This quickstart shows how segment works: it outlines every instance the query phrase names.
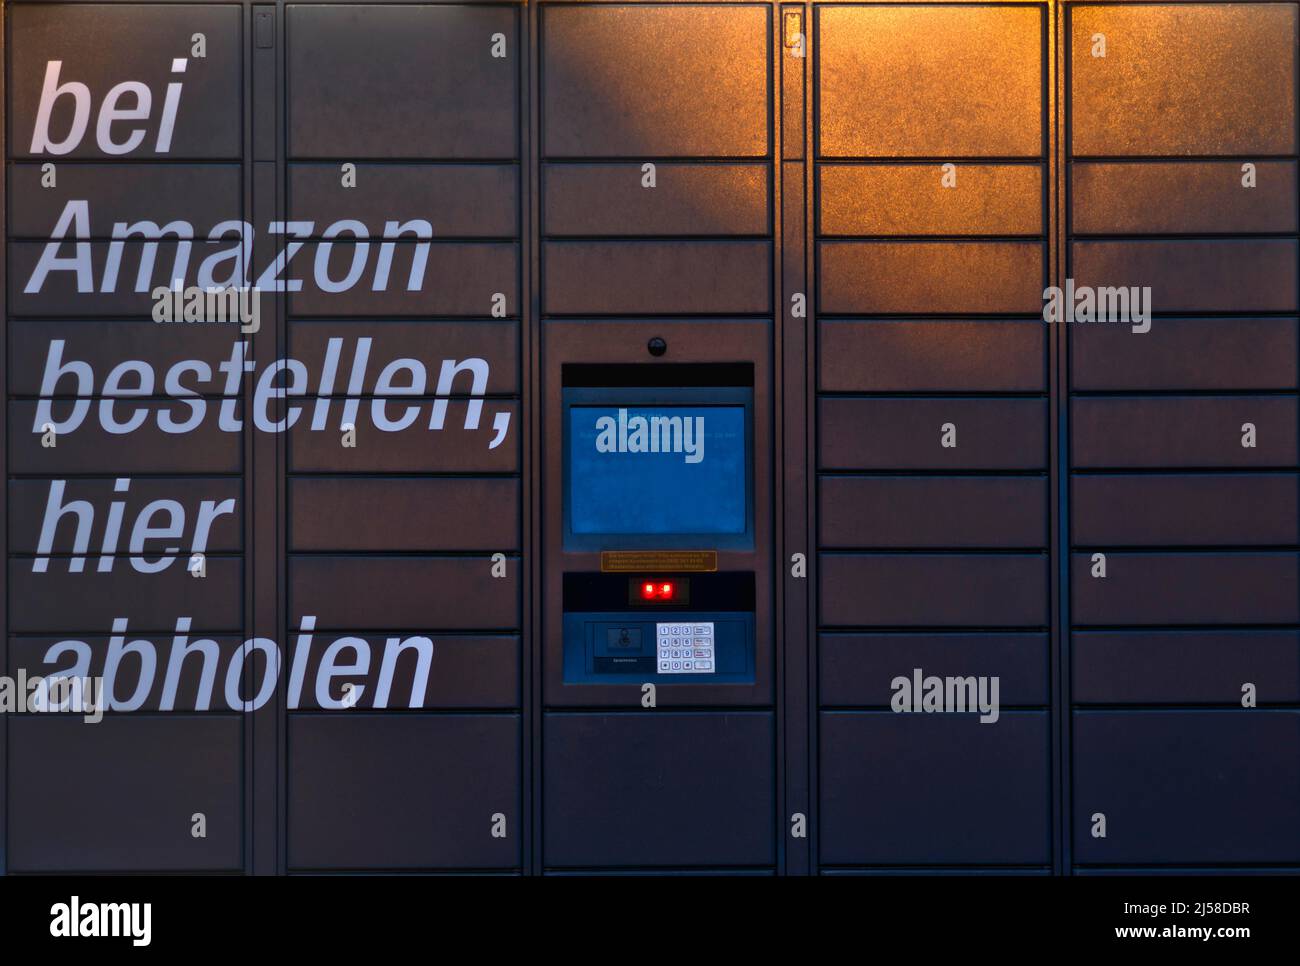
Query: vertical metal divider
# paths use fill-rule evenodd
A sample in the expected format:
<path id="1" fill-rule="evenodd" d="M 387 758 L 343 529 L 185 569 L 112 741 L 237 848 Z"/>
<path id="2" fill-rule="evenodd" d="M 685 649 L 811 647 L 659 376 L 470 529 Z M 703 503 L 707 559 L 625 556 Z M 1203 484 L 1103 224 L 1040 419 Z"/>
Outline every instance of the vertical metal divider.
<path id="1" fill-rule="evenodd" d="M 523 584 L 524 601 L 521 640 L 521 756 L 524 771 L 521 797 L 528 817 L 524 818 L 521 846 L 521 873 L 540 876 L 543 868 L 542 837 L 542 793 L 539 778 L 542 762 L 543 667 L 539 628 L 544 627 L 541 570 L 541 486 L 533 467 L 540 448 L 541 380 L 540 229 L 540 9 L 536 0 L 521 0 L 520 30 L 527 36 L 527 58 L 522 70 L 520 104 L 526 108 L 520 157 L 521 205 L 528 217 L 521 227 L 521 272 L 526 271 L 526 305 L 521 316 L 521 438 L 522 561 L 527 577 Z"/>
<path id="2" fill-rule="evenodd" d="M 1052 471 L 1056 477 L 1052 492 L 1052 541 L 1055 569 L 1053 585 L 1052 670 L 1052 696 L 1054 707 L 1053 799 L 1055 815 L 1056 842 L 1053 851 L 1053 873 L 1069 876 L 1072 865 L 1070 830 L 1072 826 L 1071 765 L 1070 640 L 1070 512 L 1068 323 L 1063 321 L 1048 335 L 1055 363 L 1050 372 L 1051 385 Z M 1052 24 L 1050 50 L 1053 83 L 1051 180 L 1055 190 L 1052 205 L 1054 259 L 1052 285 L 1062 286 L 1068 271 L 1068 17 L 1068 0 L 1051 0 Z"/>
<path id="3" fill-rule="evenodd" d="M 806 164 L 802 118 L 805 105 L 806 56 L 798 59 L 785 47 L 785 17 L 798 14 L 806 51 L 807 16 L 804 4 L 779 4 L 780 109 L 781 127 L 776 175 L 781 190 L 779 241 L 780 259 L 778 313 L 783 322 L 777 348 L 782 360 L 781 455 L 783 491 L 781 503 L 782 524 L 775 565 L 783 590 L 781 669 L 783 673 L 781 710 L 784 736 L 783 781 L 784 802 L 777 833 L 785 844 L 785 874 L 809 874 L 808 838 L 794 838 L 789 829 L 795 813 L 809 814 L 807 772 L 808 765 L 807 580 L 793 578 L 789 565 L 792 552 L 809 553 L 805 514 L 808 496 L 805 426 L 806 390 L 804 321 L 791 314 L 791 295 L 807 289 L 804 261 L 806 225 L 803 177 Z M 793 106 L 802 120 L 797 131 L 798 153 L 792 158 L 785 119 Z"/>
<path id="4" fill-rule="evenodd" d="M 818 50 L 819 28 L 815 18 L 817 8 L 811 0 L 804 0 L 805 71 L 804 122 L 804 249 L 806 292 L 805 335 L 805 439 L 804 456 L 808 498 L 805 502 L 805 531 L 807 535 L 805 591 L 807 603 L 806 610 L 808 705 L 808 850 L 810 875 L 819 872 L 819 691 L 817 622 L 819 605 L 816 506 L 819 489 L 816 458 L 817 428 L 816 422 L 818 281 L 816 247 L 816 182 L 817 146 Z"/>
<path id="5" fill-rule="evenodd" d="M 0 512 L 0 547 L 4 547 L 6 560 L 5 577 L 0 592 L 0 672 L 7 673 L 9 665 L 8 644 L 8 552 L 7 515 L 9 486 L 8 465 L 9 434 L 7 430 L 9 413 L 7 377 L 9 350 L 6 279 L 8 226 L 6 192 L 9 170 L 7 135 L 8 116 L 4 108 L 7 102 L 8 51 L 9 47 L 7 6 L 0 3 L 0 164 L 4 165 L 0 180 L 0 343 L 3 347 L 4 364 L 0 366 L 0 398 L 4 405 L 4 441 L 0 448 L 0 476 L 5 482 L 4 512 Z M 8 874 L 8 812 L 7 805 L 9 789 L 8 715 L 0 714 L 0 875 Z"/>
<path id="6" fill-rule="evenodd" d="M 779 562 L 784 559 L 785 480 L 784 391 L 784 339 L 782 213 L 782 122 L 784 53 L 782 8 L 778 2 L 768 3 L 769 18 L 769 96 L 768 100 L 769 158 L 769 229 L 771 233 L 772 330 L 769 342 L 772 362 L 772 430 L 774 461 L 772 498 L 773 516 L 772 538 L 774 559 Z M 786 709 L 785 689 L 787 680 L 784 656 L 790 643 L 785 632 L 786 581 L 777 578 L 777 570 L 772 577 L 775 587 L 772 629 L 773 690 L 771 695 L 776 745 L 774 752 L 775 811 L 774 820 L 776 875 L 783 875 L 786 869 L 786 837 L 783 833 L 784 816 L 788 815 L 785 723 Z"/>
<path id="7" fill-rule="evenodd" d="M 257 433 L 250 425 L 255 384 L 251 379 L 243 383 L 244 404 L 246 524 L 245 571 L 252 635 L 273 640 L 287 654 L 289 617 L 285 597 L 287 565 L 286 462 L 287 433 Z M 257 228 L 286 217 L 285 115 L 282 109 L 286 98 L 283 51 L 287 42 L 283 0 L 271 4 L 246 4 L 245 59 L 251 63 L 246 101 L 252 108 L 245 121 L 247 170 L 246 201 L 255 233 L 252 273 L 263 233 Z M 261 876 L 287 872 L 287 674 L 280 673 L 272 701 L 246 716 L 253 732 L 248 741 L 252 789 L 247 849 L 250 871 Z M 266 363 L 287 356 L 287 295 L 277 292 L 263 302 L 262 325 L 249 341 L 248 358 Z M 273 13 L 273 44 L 269 50 L 257 47 L 256 16 L 268 12 Z M 264 130 L 251 114 L 271 111 L 273 137 L 270 144 L 258 143 L 257 132 Z"/>

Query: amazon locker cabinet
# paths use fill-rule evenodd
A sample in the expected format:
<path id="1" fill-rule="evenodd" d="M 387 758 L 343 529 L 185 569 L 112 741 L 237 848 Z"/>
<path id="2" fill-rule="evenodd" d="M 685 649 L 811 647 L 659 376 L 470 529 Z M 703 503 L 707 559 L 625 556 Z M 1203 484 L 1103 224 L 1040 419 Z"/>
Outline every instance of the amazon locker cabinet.
<path id="1" fill-rule="evenodd" d="M 853 0 L 534 0 L 506 2 L 7 0 L 3 4 L 2 276 L 6 584 L 0 666 L 6 685 L 45 680 L 0 713 L 0 870 L 6 873 L 951 874 L 1073 875 L 1300 871 L 1300 217 L 1296 0 Z"/>

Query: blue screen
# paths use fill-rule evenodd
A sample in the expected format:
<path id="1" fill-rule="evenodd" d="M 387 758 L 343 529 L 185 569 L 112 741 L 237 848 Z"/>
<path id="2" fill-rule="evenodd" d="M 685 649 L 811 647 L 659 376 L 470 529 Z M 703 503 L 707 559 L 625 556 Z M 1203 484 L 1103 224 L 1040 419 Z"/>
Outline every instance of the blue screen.
<path id="1" fill-rule="evenodd" d="M 743 534 L 747 531 L 746 410 L 744 406 L 574 406 L 569 409 L 569 526 L 574 534 Z"/>

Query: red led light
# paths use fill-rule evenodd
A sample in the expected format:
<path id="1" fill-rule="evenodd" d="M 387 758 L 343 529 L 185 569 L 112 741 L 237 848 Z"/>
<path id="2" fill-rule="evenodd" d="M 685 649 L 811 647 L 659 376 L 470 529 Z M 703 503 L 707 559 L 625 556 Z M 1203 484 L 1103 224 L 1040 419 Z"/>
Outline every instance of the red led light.
<path id="1" fill-rule="evenodd" d="M 643 600 L 650 601 L 672 601 L 675 596 L 675 584 L 671 582 L 656 583 L 647 581 L 642 583 L 640 589 L 640 595 Z"/>

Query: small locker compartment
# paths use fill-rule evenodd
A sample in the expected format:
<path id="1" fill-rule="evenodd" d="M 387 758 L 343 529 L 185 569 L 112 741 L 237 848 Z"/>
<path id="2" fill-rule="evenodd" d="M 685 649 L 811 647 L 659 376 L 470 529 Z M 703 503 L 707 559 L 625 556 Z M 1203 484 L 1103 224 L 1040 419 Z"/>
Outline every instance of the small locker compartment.
<path id="1" fill-rule="evenodd" d="M 187 222 L 194 238 L 205 238 L 221 223 L 228 222 L 233 236 L 243 212 L 242 171 L 238 164 L 77 163 L 57 166 L 55 183 L 48 187 L 43 184 L 42 163 L 32 162 L 9 165 L 8 238 L 46 240 L 56 235 L 55 229 L 70 212 L 74 215 L 62 235 L 68 238 L 77 238 L 82 203 L 88 238 L 110 239 L 117 224 L 129 226 L 147 220 L 163 226 L 176 221 Z"/>
<path id="2" fill-rule="evenodd" d="M 608 713 L 548 713 L 543 721 L 543 862 L 549 868 L 622 866 L 627 867 L 769 866 L 774 864 L 777 829 L 773 715 L 766 712 L 686 712 L 659 711 Z"/>
<path id="3" fill-rule="evenodd" d="M 825 157 L 1037 157 L 1043 153 L 1045 8 L 1036 5 L 880 4 L 858 5 L 822 4 L 815 6 L 818 150 Z"/>
<path id="4" fill-rule="evenodd" d="M 9 391 L 12 395 L 40 397 L 47 372 L 55 380 L 47 398 L 72 398 L 82 391 L 73 372 L 65 369 L 61 378 L 55 378 L 60 368 L 79 361 L 88 364 L 95 380 L 84 391 L 102 391 L 110 373 L 128 359 L 139 361 L 152 369 L 154 393 L 165 391 L 168 378 L 176 364 L 198 359 L 208 365 L 212 378 L 202 382 L 195 368 L 178 369 L 174 377 L 184 389 L 209 397 L 221 397 L 227 377 L 216 368 L 231 356 L 236 343 L 248 337 L 239 332 L 238 323 L 162 324 L 145 317 L 135 320 L 9 320 Z M 118 408 L 135 406 L 124 398 L 140 394 L 141 376 L 125 373 L 109 395 L 123 399 Z M 170 408 L 177 423 L 186 423 L 192 414 L 189 404 L 179 403 Z M 98 402 L 93 402 L 79 433 L 98 422 Z M 183 445 L 189 433 L 173 435 L 171 446 Z M 56 413 L 71 412 L 72 402 L 55 405 Z M 209 418 L 221 402 L 209 401 Z M 126 411 L 117 418 L 125 421 Z"/>
<path id="5" fill-rule="evenodd" d="M 174 553 L 183 554 L 173 566 L 186 569 L 192 552 L 209 554 L 237 553 L 243 549 L 244 520 L 241 502 L 242 481 L 231 478 L 158 477 L 131 479 L 125 492 L 117 489 L 119 477 L 107 473 L 100 477 L 80 477 L 55 481 L 47 478 L 10 480 L 7 489 L 9 552 L 33 556 L 41 552 L 41 535 L 48 517 L 54 524 L 50 549 L 54 554 L 71 555 L 76 551 L 79 526 L 73 503 L 84 501 L 95 509 L 82 566 L 97 570 L 112 502 L 122 503 L 122 523 L 118 551 L 127 549 L 136 526 L 146 508 L 151 512 L 141 527 L 172 522 L 170 512 L 155 501 L 172 501 L 183 491 L 185 495 L 180 535 L 141 537 L 145 557 L 152 563 L 166 553 L 154 548 L 164 542 L 179 544 Z M 130 557 L 124 555 L 116 566 L 131 570 Z M 56 573 L 68 566 L 66 561 L 47 565 Z M 55 482 L 63 484 L 61 490 L 54 491 Z"/>
<path id="6" fill-rule="evenodd" d="M 320 382 L 308 385 L 309 395 L 321 391 L 338 400 L 331 411 L 336 417 L 347 396 L 389 395 L 388 419 L 398 423 L 405 402 L 400 396 L 442 395 L 503 396 L 519 393 L 519 322 L 496 318 L 437 322 L 363 319 L 359 320 L 289 320 L 288 325 L 289 355 L 303 362 L 309 373 L 322 373 Z M 408 366 L 394 364 L 400 359 L 414 359 L 424 362 L 424 380 Z M 450 380 L 450 387 L 438 388 L 445 372 Z M 487 367 L 466 364 L 469 359 L 481 359 Z M 416 399 L 410 404 L 430 406 Z M 323 374 L 333 371 L 332 381 Z M 338 421 L 327 421 L 330 428 Z"/>
<path id="7" fill-rule="evenodd" d="M 474 164 L 354 163 L 355 176 L 346 187 L 339 163 L 289 163 L 288 206 L 292 220 L 313 222 L 316 236 L 338 221 L 353 220 L 363 223 L 370 239 L 384 238 L 390 221 L 396 223 L 392 229 L 420 220 L 429 222 L 429 234 L 439 238 L 512 237 L 518 233 L 518 168 L 513 164 Z M 414 239 L 413 227 L 400 237 Z"/>
<path id="8" fill-rule="evenodd" d="M 1092 397 L 1071 399 L 1072 457 L 1075 468 L 1123 468 L 1132 467 L 1209 468 L 1228 467 L 1293 468 L 1297 460 L 1297 401 L 1294 396 L 1268 395 L 1237 396 Z"/>
<path id="9" fill-rule="evenodd" d="M 243 562 L 241 557 L 208 555 L 205 560 L 206 576 L 197 580 L 188 569 L 189 555 L 183 551 L 161 572 L 140 572 L 132 564 L 153 565 L 162 554 L 146 543 L 146 553 L 135 557 L 119 552 L 109 572 L 99 571 L 99 553 L 92 539 L 92 553 L 81 571 L 69 571 L 70 557 L 51 557 L 46 572 L 33 572 L 34 558 L 11 557 L 8 564 L 10 604 L 9 629 L 13 632 L 43 632 L 51 629 L 105 633 L 126 609 L 130 618 L 129 630 L 147 631 L 171 628 L 178 616 L 191 617 L 195 628 L 220 631 L 240 629 L 243 618 Z"/>
<path id="10" fill-rule="evenodd" d="M 888 707 L 893 696 L 891 685 L 898 676 L 911 677 L 915 668 L 946 675 L 996 676 L 999 680 L 999 701 L 1004 706 L 1045 705 L 1048 700 L 1048 634 L 1019 631 L 994 633 L 949 632 L 935 633 L 822 633 L 819 638 L 819 703 L 824 708 Z"/>
<path id="11" fill-rule="evenodd" d="M 838 475 L 823 477 L 819 483 L 819 545 L 826 549 L 957 547 L 982 548 L 1037 548 L 1047 543 L 1048 511 L 1048 487 L 1046 478 L 1018 476 L 880 476 Z"/>
<path id="12" fill-rule="evenodd" d="M 354 316 L 515 317 L 519 315 L 519 246 L 513 242 L 474 242 L 420 241 L 409 235 L 398 241 L 355 241 L 364 225 L 354 222 L 323 226 L 327 232 L 342 224 L 349 227 L 338 232 L 337 239 L 306 242 L 284 272 L 289 312 L 301 316 L 347 317 Z"/>
<path id="13" fill-rule="evenodd" d="M 1228 161 L 1140 162 L 1076 162 L 1071 165 L 1071 231 L 1076 235 L 1101 234 L 1172 234 L 1277 233 L 1297 231 L 1297 162 L 1260 160 L 1251 162 Z M 1247 187 L 1249 167 L 1253 166 L 1254 187 Z"/>
<path id="14" fill-rule="evenodd" d="M 1072 537 L 1075 545 L 1101 548 L 1130 546 L 1293 545 L 1300 543 L 1300 525 L 1297 508 L 1300 485 L 1296 473 L 1242 474 L 1229 473 L 1161 474 L 1077 474 L 1071 479 Z"/>
<path id="15" fill-rule="evenodd" d="M 499 398 L 480 399 L 460 397 L 418 398 L 393 395 L 387 398 L 359 400 L 355 409 L 344 411 L 340 404 L 331 409 L 328 424 L 316 431 L 310 418 L 301 418 L 287 431 L 289 472 L 442 473 L 515 473 L 519 468 L 520 406 L 517 401 Z M 352 414 L 358 440 L 382 441 L 382 445 L 340 447 L 342 413 Z M 393 428 L 407 407 L 416 407 L 420 415 L 403 428 Z M 443 402 L 443 430 L 431 430 L 430 421 L 438 404 Z"/>
<path id="16" fill-rule="evenodd" d="M 1148 309 L 1156 313 L 1198 312 L 1295 312 L 1297 308 L 1297 260 L 1300 250 L 1294 238 L 1229 238 L 1225 239 L 1088 241 L 1075 241 L 1070 244 L 1071 271 L 1077 287 L 1149 289 Z M 1096 324 L 1119 326 L 1114 321 Z"/>
<path id="17" fill-rule="evenodd" d="M 765 163 L 694 163 L 665 161 L 655 163 L 653 186 L 642 163 L 567 163 L 542 166 L 543 231 L 546 236 L 767 236 L 770 232 L 770 167 Z"/>
<path id="18" fill-rule="evenodd" d="M 243 729 L 239 714 L 108 714 L 99 723 L 87 724 L 75 713 L 15 714 L 9 721 L 9 872 L 237 872 L 243 865 Z M 203 815 L 206 837 L 195 837 L 192 833 L 196 815 Z"/>
<path id="19" fill-rule="evenodd" d="M 318 628 L 390 628 L 422 631 L 433 629 L 462 630 L 507 629 L 520 626 L 520 563 L 518 555 L 506 554 L 504 577 L 493 577 L 494 562 L 490 556 L 424 556 L 316 554 L 291 556 L 288 573 L 290 611 L 295 615 L 315 615 Z"/>
<path id="20" fill-rule="evenodd" d="M 579 315 L 588 316 L 640 314 L 647 315 L 704 314 L 768 315 L 772 305 L 772 244 L 767 240 L 722 240 L 548 241 L 544 243 L 542 288 L 543 310 L 550 315 Z"/>
<path id="21" fill-rule="evenodd" d="M 1075 156 L 1286 155 L 1295 153 L 1295 110 L 1297 11 L 1294 4 L 1250 3 L 1142 4 L 1073 4 L 1066 14 L 1069 37 L 1070 152 Z"/>
<path id="22" fill-rule="evenodd" d="M 855 241 L 831 240 L 818 242 L 818 309 L 824 314 L 929 314 L 966 313 L 990 314 L 1041 313 L 1045 265 L 1045 245 L 1039 241 Z"/>
<path id="23" fill-rule="evenodd" d="M 836 163 L 817 166 L 819 196 L 818 231 L 821 236 L 892 236 L 897 235 L 990 236 L 1039 235 L 1043 230 L 1043 170 L 1038 164 L 883 164 L 857 165 Z"/>
<path id="24" fill-rule="evenodd" d="M 520 480 L 506 477 L 361 478 L 345 477 L 299 477 L 290 479 L 287 510 L 290 552 L 306 551 L 433 552 L 486 551 L 510 552 L 519 549 Z M 436 515 L 429 512 L 429 507 L 437 507 Z"/>
<path id="25" fill-rule="evenodd" d="M 1188 624 L 1286 624 L 1300 622 L 1300 598 L 1297 594 L 1298 554 L 1291 552 L 1146 552 L 1106 552 L 1102 562 L 1091 553 L 1072 554 L 1072 581 L 1073 620 L 1078 624 L 1107 625 Z M 1095 576 L 1104 562 L 1105 576 Z"/>
<path id="26" fill-rule="evenodd" d="M 288 728 L 287 803 L 288 863 L 290 870 L 470 869 L 511 868 L 520 866 L 520 721 L 517 714 L 486 715 L 369 713 L 356 711 L 290 714 Z"/>
<path id="27" fill-rule="evenodd" d="M 1045 326 L 1039 320 L 858 320 L 839 319 L 818 321 L 818 354 L 819 390 L 823 392 L 1039 392 L 1046 388 Z"/>
<path id="28" fill-rule="evenodd" d="M 769 153 L 768 119 L 770 107 L 769 66 L 770 11 L 759 4 L 705 4 L 547 4 L 540 11 L 542 151 L 546 157 L 668 158 L 673 157 L 762 157 Z"/>
<path id="29" fill-rule="evenodd" d="M 1074 786 L 1073 842 L 1078 862 L 1091 865 L 1296 863 L 1300 853 L 1300 711 L 1238 710 L 1185 711 L 1083 711 L 1073 714 Z M 1099 837 L 1100 817 L 1104 815 L 1105 837 Z"/>
<path id="30" fill-rule="evenodd" d="M 892 711 L 838 712 L 820 714 L 821 862 L 826 865 L 1044 865 L 1050 863 L 1050 731 L 1048 714 L 1035 711 L 1001 711 L 996 721 L 982 722 L 980 713 L 896 713 Z"/>
<path id="31" fill-rule="evenodd" d="M 1210 318 L 1153 320 L 1150 331 L 1135 334 L 1129 326 L 1106 324 L 1073 325 L 1070 332 L 1071 382 L 1073 390 L 1289 390 L 1297 386 L 1297 359 L 1300 352 L 1296 318 Z"/>
<path id="32" fill-rule="evenodd" d="M 517 10 L 508 6 L 431 4 L 389 5 L 353 4 L 289 4 L 286 18 L 287 150 L 293 158 L 334 158 L 357 161 L 372 158 L 448 158 L 503 159 L 516 157 L 518 150 L 518 80 L 521 56 Z"/>
<path id="33" fill-rule="evenodd" d="M 1072 696 L 1076 704 L 1217 704 L 1239 708 L 1250 684 L 1258 706 L 1300 701 L 1300 632 L 1293 630 L 1251 630 L 1226 628 L 1219 630 L 1080 631 L 1072 634 Z"/>
<path id="34" fill-rule="evenodd" d="M 236 4 L 20 3 L 6 9 L 10 39 L 7 95 L 9 151 L 13 157 L 56 162 L 61 158 L 203 160 L 240 158 L 242 149 L 242 74 L 246 41 L 242 33 L 242 9 Z M 86 109 L 80 128 L 74 128 L 79 97 Z M 58 167 L 58 179 L 75 176 L 70 165 Z M 43 107 L 48 109 L 48 124 L 38 123 Z M 203 35 L 201 57 L 195 37 Z M 239 217 L 237 208 L 226 217 Z"/>
<path id="35" fill-rule="evenodd" d="M 1045 626 L 1048 620 L 1048 563 L 1046 554 L 1028 553 L 969 554 L 943 553 L 880 554 L 823 552 L 819 559 L 820 622 L 827 626 L 935 626 L 1014 627 Z"/>
<path id="36" fill-rule="evenodd" d="M 1039 399 L 949 398 L 867 398 L 833 397 L 819 399 L 819 463 L 822 470 L 948 469 L 1024 470 L 1045 468 L 1047 457 L 1047 402 Z"/>

